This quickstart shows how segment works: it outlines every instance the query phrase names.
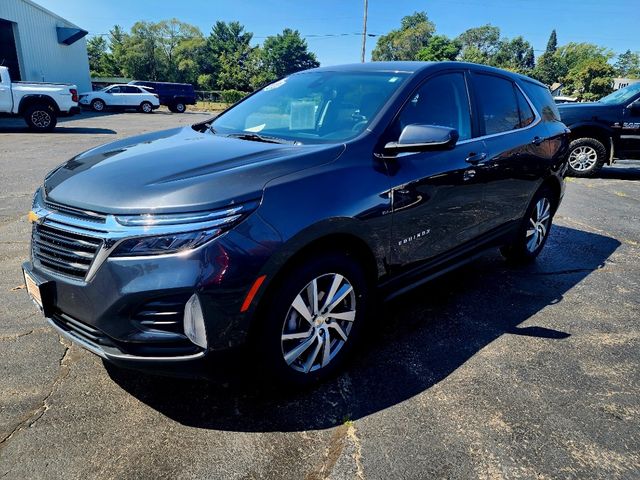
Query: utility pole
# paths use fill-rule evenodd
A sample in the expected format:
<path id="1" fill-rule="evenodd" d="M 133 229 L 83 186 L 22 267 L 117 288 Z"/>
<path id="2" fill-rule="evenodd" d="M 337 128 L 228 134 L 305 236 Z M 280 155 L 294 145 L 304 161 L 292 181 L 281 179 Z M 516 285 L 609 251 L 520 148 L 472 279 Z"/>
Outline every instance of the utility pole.
<path id="1" fill-rule="evenodd" d="M 364 0 L 364 13 L 363 26 L 362 41 L 361 62 L 364 63 L 365 61 L 366 49 L 367 27 L 367 20 L 368 4 L 368 0 Z"/>

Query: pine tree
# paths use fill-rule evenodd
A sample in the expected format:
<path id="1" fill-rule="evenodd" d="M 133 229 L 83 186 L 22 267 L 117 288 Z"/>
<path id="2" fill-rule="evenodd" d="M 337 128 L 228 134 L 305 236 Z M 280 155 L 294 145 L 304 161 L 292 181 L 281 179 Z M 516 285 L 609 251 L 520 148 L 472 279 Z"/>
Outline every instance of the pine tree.
<path id="1" fill-rule="evenodd" d="M 546 53 L 550 53 L 553 54 L 557 49 L 557 36 L 556 31 L 557 30 L 553 29 L 550 35 L 546 48 Z"/>

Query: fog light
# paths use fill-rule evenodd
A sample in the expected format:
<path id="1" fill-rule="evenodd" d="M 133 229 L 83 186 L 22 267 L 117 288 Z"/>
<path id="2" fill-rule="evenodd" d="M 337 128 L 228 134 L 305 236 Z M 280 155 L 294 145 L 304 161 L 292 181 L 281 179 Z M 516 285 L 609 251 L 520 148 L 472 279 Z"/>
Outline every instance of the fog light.
<path id="1" fill-rule="evenodd" d="M 197 295 L 198 294 L 193 294 L 187 302 L 185 306 L 184 319 L 184 331 L 187 337 L 195 344 L 203 348 L 207 348 L 207 340 L 203 314 L 201 304 Z"/>

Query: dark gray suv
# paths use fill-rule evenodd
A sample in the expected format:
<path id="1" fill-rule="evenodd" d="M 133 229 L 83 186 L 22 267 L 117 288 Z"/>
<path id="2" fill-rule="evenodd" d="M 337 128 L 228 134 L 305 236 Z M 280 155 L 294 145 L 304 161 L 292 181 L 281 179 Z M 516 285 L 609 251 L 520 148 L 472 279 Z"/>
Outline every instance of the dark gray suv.
<path id="1" fill-rule="evenodd" d="M 324 377 L 337 369 L 371 323 L 372 300 L 395 295 L 468 261 L 487 248 L 501 247 L 505 256 L 514 261 L 532 261 L 546 244 L 553 216 L 563 196 L 568 132 L 546 87 L 532 79 L 488 67 L 462 63 L 383 62 L 314 69 L 274 82 L 208 122 L 117 141 L 79 154 L 47 175 L 33 202 L 32 256 L 23 266 L 28 290 L 54 329 L 102 358 L 122 366 L 192 374 L 212 353 L 243 345 L 260 356 L 260 365 L 270 374 L 290 384 L 303 384 Z"/>

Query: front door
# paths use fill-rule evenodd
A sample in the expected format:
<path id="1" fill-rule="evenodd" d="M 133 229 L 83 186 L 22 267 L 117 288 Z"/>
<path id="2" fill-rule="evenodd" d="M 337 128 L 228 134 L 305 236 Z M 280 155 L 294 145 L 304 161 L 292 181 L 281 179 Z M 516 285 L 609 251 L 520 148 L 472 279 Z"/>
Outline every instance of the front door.
<path id="1" fill-rule="evenodd" d="M 485 149 L 484 141 L 472 139 L 471 114 L 466 75 L 461 71 L 441 74 L 427 80 L 404 107 L 392 126 L 388 141 L 397 140 L 403 128 L 410 124 L 438 125 L 457 129 L 459 136 L 458 146 L 450 150 L 400 154 L 396 158 L 388 160 L 388 168 L 391 176 L 393 215 L 391 245 L 393 262 L 398 267 L 429 259 L 454 248 L 477 236 L 483 198 L 483 187 L 477 176 L 477 168 L 467 161 L 482 157 Z"/>
<path id="2" fill-rule="evenodd" d="M 0 73 L 0 112 L 4 113 L 11 112 L 13 103 L 12 98 L 11 85 L 9 76 L 6 70 L 1 72 Z"/>
<path id="3" fill-rule="evenodd" d="M 624 109 L 622 127 L 620 134 L 620 140 L 619 153 L 623 156 L 630 158 L 637 157 L 640 153 L 640 97 Z"/>

